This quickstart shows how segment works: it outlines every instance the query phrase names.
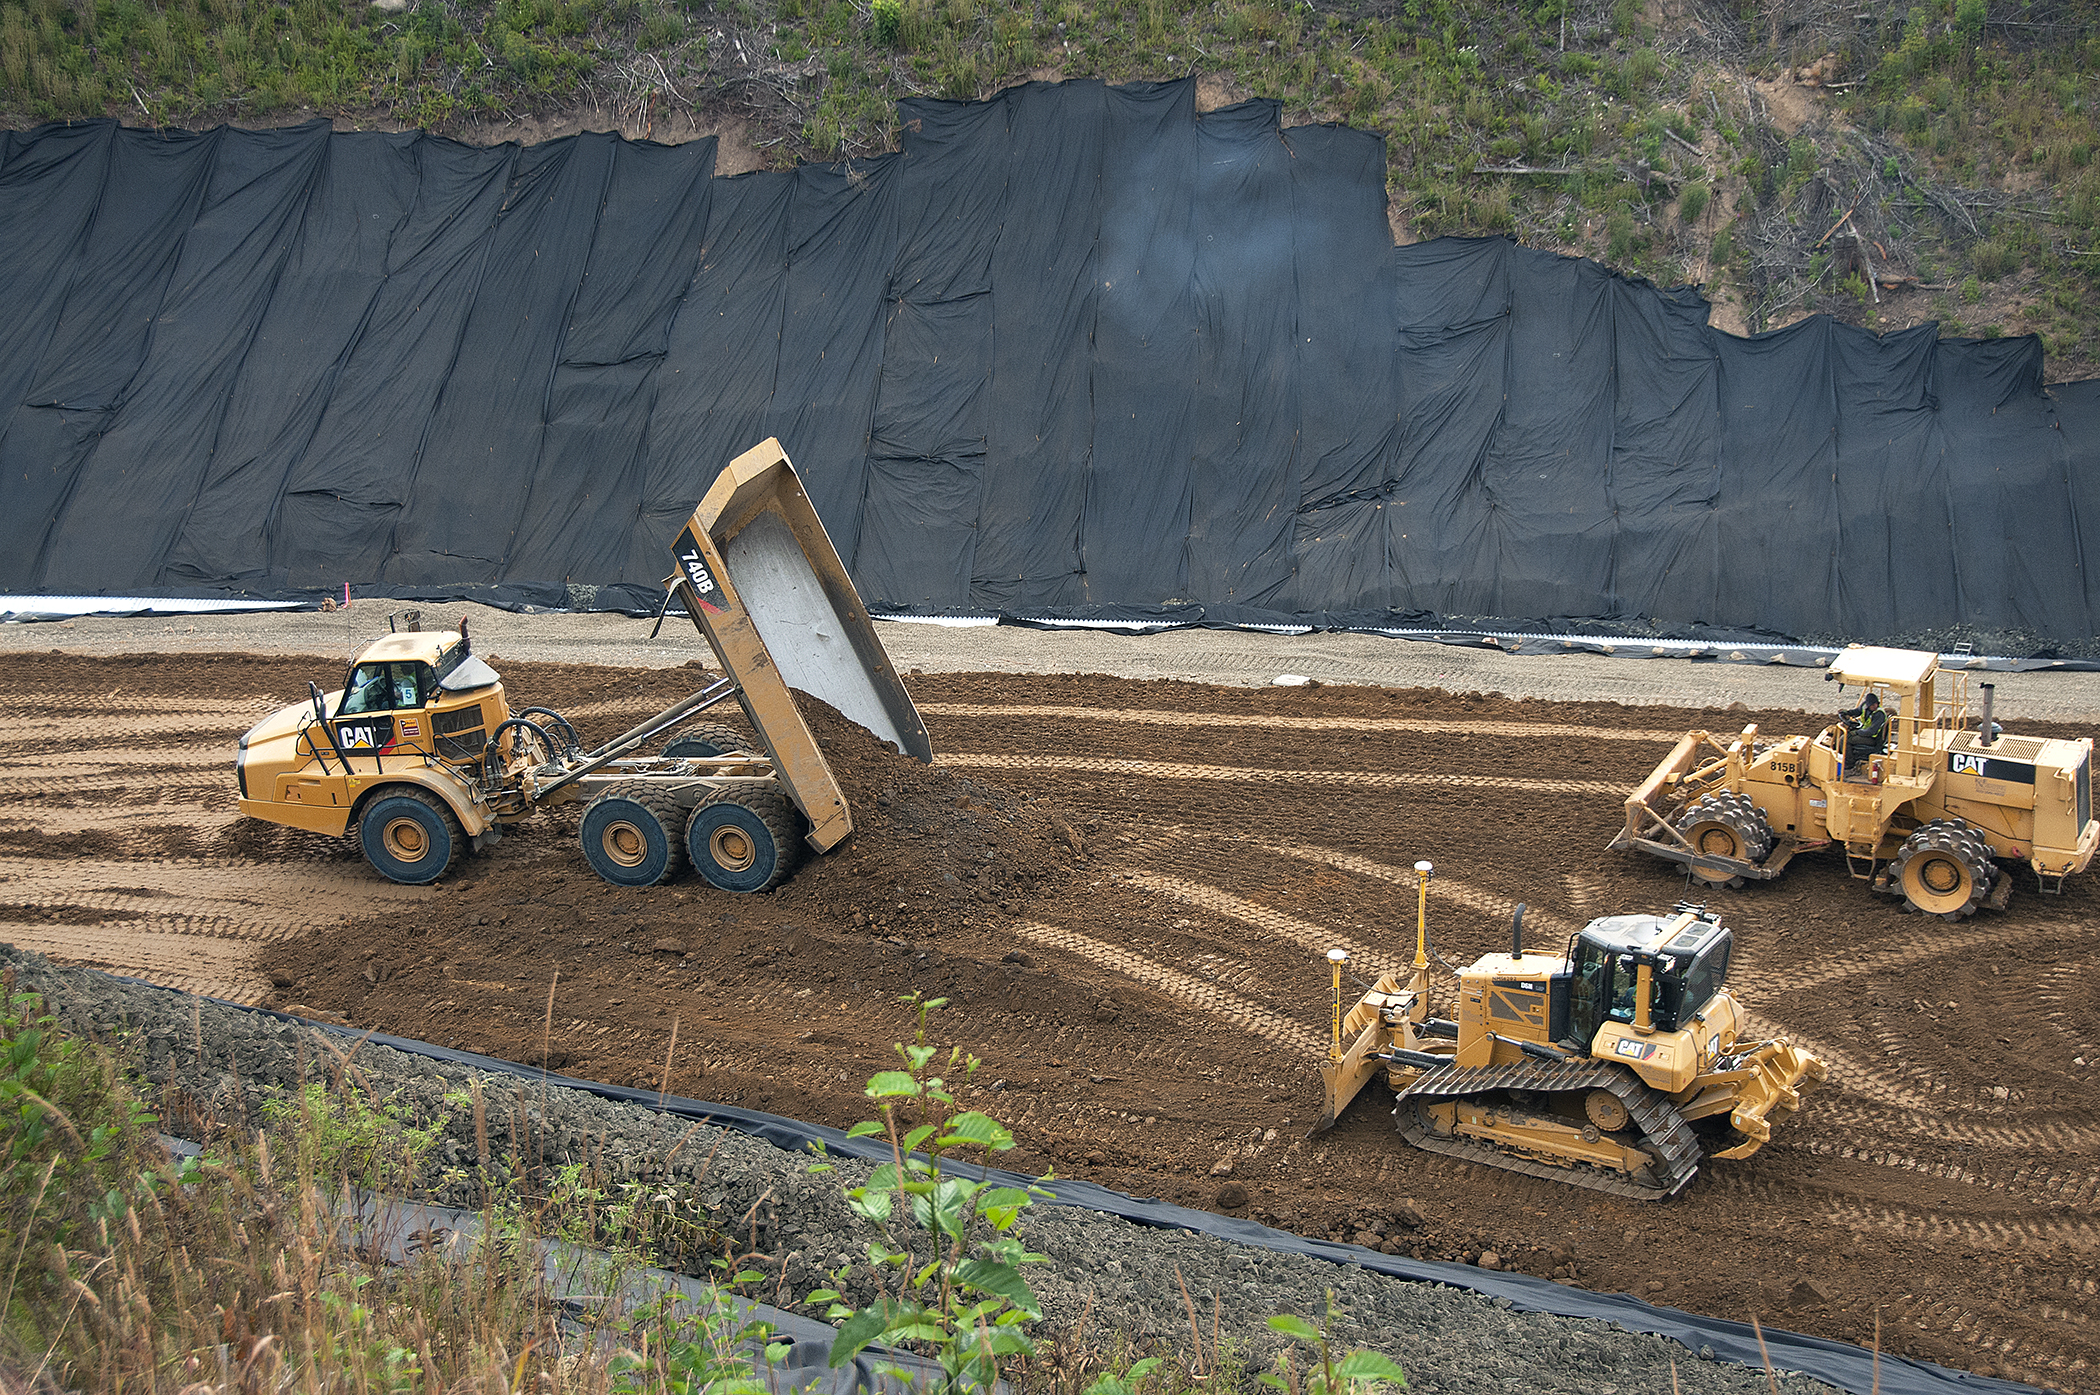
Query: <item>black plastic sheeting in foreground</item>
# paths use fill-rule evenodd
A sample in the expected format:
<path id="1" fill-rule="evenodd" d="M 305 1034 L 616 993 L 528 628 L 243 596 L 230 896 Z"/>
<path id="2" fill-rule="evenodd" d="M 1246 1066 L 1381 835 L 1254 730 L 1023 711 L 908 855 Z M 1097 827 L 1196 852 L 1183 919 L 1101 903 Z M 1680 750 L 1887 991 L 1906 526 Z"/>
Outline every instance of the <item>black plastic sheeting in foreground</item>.
<path id="1" fill-rule="evenodd" d="M 1709 1347 L 1717 1360 L 1797 1372 L 1858 1395 L 1877 1389 L 1889 1395 L 1952 1395 L 1956 1392 L 2041 1395 L 2037 1388 L 1882 1353 L 1880 1357 L 1856 1345 L 1765 1327 L 1761 1351 L 1757 1332 L 1743 1324 L 1651 1305 L 1631 1295 L 1594 1293 L 1522 1274 L 1480 1270 L 1472 1266 L 1391 1256 L 1353 1245 L 1310 1239 L 1248 1221 L 1124 1194 L 1084 1180 L 1058 1179 L 1046 1182 L 1018 1173 L 989 1168 L 984 1174 L 1003 1185 L 1042 1187 L 1051 1203 L 1080 1207 L 1148 1226 L 1197 1232 L 1241 1244 L 1350 1264 L 1400 1279 L 1448 1286 L 1508 1300 L 1516 1309 L 1617 1323 L 1630 1331 L 1666 1336 L 1694 1351 Z M 434 1044 L 322 1022 L 208 997 L 217 1005 L 318 1028 L 343 1037 L 491 1074 L 526 1079 L 733 1130 L 805 1157 L 817 1148 L 836 1156 L 887 1162 L 891 1149 L 879 1139 L 850 1139 L 842 1130 L 745 1109 L 575 1078 Z M 115 975 L 124 982 L 180 993 L 145 980 Z"/>
<path id="2" fill-rule="evenodd" d="M 1026 84 L 979 103 L 905 101 L 898 153 L 860 162 L 715 178 L 713 140 L 669 147 L 592 134 L 479 149 L 413 132 L 129 130 L 98 120 L 0 136 L 0 591 L 651 583 L 674 531 L 723 462 L 769 435 L 784 441 L 863 596 L 873 604 L 1004 611 L 1193 602 L 1291 615 L 1399 609 L 1471 616 L 1616 615 L 1873 638 L 1957 625 L 2073 640 L 2099 631 L 2100 427 L 2100 380 L 2047 387 L 2037 339 L 1941 340 L 1931 323 L 1883 337 L 1820 316 L 1747 340 L 1710 327 L 1706 300 L 1497 238 L 1393 245 L 1381 139 L 1343 126 L 1283 126 L 1273 100 L 1198 114 L 1194 82 Z"/>

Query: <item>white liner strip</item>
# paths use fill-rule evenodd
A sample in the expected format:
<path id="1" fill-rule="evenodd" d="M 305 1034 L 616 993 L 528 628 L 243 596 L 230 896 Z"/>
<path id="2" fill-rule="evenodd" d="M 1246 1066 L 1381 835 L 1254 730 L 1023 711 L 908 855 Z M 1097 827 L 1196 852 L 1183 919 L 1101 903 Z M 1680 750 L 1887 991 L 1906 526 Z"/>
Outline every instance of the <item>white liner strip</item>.
<path id="1" fill-rule="evenodd" d="M 237 599 L 159 598 L 110 596 L 0 595 L 0 623 L 11 622 L 16 615 L 27 614 L 40 616 L 73 615 L 196 614 L 297 609 L 303 602 Z"/>

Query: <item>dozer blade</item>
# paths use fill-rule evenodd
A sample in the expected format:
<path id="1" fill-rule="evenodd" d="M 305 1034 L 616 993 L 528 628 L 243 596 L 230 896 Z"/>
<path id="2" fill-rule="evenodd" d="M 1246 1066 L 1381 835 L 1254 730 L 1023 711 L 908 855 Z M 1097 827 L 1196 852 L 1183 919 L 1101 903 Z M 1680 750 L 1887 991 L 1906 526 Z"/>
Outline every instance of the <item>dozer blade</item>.
<path id="1" fill-rule="evenodd" d="M 1827 1080 L 1827 1068 L 1820 1059 L 1788 1043 L 1774 1041 L 1757 1044 L 1752 1050 L 1725 1063 L 1730 1072 L 1744 1072 L 1738 1086 L 1738 1100 L 1729 1117 L 1730 1123 L 1746 1139 L 1741 1145 L 1711 1155 L 1717 1158 L 1734 1159 L 1749 1157 L 1770 1140 L 1773 1114 L 1783 1117 L 1799 1108 L 1802 1095 Z"/>
<path id="2" fill-rule="evenodd" d="M 1308 1138 L 1331 1130 L 1339 1115 L 1375 1076 L 1383 1063 L 1378 1053 L 1393 1046 L 1393 1029 L 1385 1020 L 1384 1009 L 1408 1005 L 1412 1000 L 1401 998 L 1401 984 L 1395 975 L 1387 971 L 1352 1008 L 1340 1024 L 1342 1035 L 1354 1034 L 1349 1049 L 1321 1064 L 1324 1095 L 1322 1112 L 1308 1131 Z"/>

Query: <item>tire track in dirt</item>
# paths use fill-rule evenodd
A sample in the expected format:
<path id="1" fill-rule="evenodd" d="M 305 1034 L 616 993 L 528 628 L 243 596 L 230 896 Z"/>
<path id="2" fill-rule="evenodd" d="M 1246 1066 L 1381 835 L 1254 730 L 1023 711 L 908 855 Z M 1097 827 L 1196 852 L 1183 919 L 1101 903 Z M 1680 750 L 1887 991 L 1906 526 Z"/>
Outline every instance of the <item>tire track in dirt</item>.
<path id="1" fill-rule="evenodd" d="M 1316 863 L 1413 890 L 1418 878 L 1411 865 L 1399 866 L 1385 864 L 1363 857 L 1312 846 L 1285 844 L 1268 844 L 1267 851 Z M 1429 898 L 1469 909 L 1490 920 L 1511 921 L 1518 902 L 1433 872 L 1428 885 Z M 1525 926 L 1564 939 L 1581 928 L 1548 910 L 1527 905 Z"/>
<path id="2" fill-rule="evenodd" d="M 1672 745 L 1685 734 L 1681 731 L 1652 731 L 1539 723 L 1360 717 L 1300 717 L 1177 711 L 1169 709 L 1099 709 L 1064 706 L 926 703 L 918 705 L 922 715 L 967 718 L 1033 718 L 1193 728 L 1246 728 L 1310 732 L 1355 731 L 1514 737 L 1558 736 L 1589 740 L 1638 742 Z"/>
<path id="3" fill-rule="evenodd" d="M 1305 1027 L 1215 984 L 1164 966 L 1142 956 L 1074 931 L 1037 922 L 1019 921 L 1011 927 L 1014 933 L 1036 944 L 1068 953 L 1109 969 L 1137 983 L 1237 1025 L 1252 1034 L 1294 1051 L 1317 1052 L 1322 1043 Z"/>
<path id="4" fill-rule="evenodd" d="M 253 1003 L 267 996 L 271 988 L 254 967 L 255 950 L 265 942 L 302 935 L 321 920 L 412 907 L 429 899 L 434 889 L 403 887 L 381 880 L 360 862 L 278 864 L 228 860 L 46 860 L 0 857 L 0 901 L 10 906 L 100 912 L 113 917 L 100 924 L 64 924 L 0 915 L 0 936 L 24 948 L 197 992 Z"/>
<path id="5" fill-rule="evenodd" d="M 1144 761 L 1109 757 L 1029 755 L 1005 756 L 977 753 L 936 753 L 936 766 L 977 769 L 1055 770 L 1131 776 L 1147 780 L 1181 780 L 1260 784 L 1296 784 L 1383 789 L 1430 787 L 1479 788 L 1531 792 L 1599 795 L 1624 800 L 1633 787 L 1596 781 L 1548 780 L 1498 776 L 1401 772 L 1292 770 L 1252 767 L 1229 767 Z"/>
<path id="6" fill-rule="evenodd" d="M 2063 935 L 2061 926 L 2044 924 L 2012 925 L 1994 919 L 1981 928 L 1960 932 L 1928 928 L 1946 924 L 1927 917 L 1916 917 L 1922 931 L 1902 946 L 1893 950 L 1871 951 L 1834 944 L 1822 945 L 1814 961 L 1797 957 L 1759 973 L 1765 991 L 1802 995 L 1825 986 L 1908 969 L 1936 958 L 1967 955 L 1980 949 L 2022 945 Z"/>

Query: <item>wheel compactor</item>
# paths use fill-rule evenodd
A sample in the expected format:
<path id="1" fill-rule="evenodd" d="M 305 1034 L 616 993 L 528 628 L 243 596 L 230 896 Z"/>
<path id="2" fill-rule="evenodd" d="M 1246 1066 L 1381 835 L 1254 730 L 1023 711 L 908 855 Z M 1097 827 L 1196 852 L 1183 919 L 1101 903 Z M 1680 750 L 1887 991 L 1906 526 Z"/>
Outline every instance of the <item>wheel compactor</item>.
<path id="1" fill-rule="evenodd" d="M 499 674 L 473 652 L 465 620 L 458 631 L 391 633 L 359 649 L 338 692 L 309 684 L 309 700 L 279 710 L 242 736 L 235 763 L 241 815 L 335 836 L 354 831 L 372 867 L 396 882 L 421 885 L 440 878 L 462 853 L 497 841 L 503 828 L 555 803 L 589 801 L 580 823 L 582 851 L 595 872 L 615 885 L 648 886 L 668 880 L 690 861 L 711 884 L 736 893 L 767 890 L 789 876 L 801 846 L 826 852 L 853 831 L 851 811 L 790 690 L 821 698 L 907 755 L 932 760 L 925 728 L 779 441 L 770 439 L 728 464 L 675 540 L 665 605 L 678 598 L 713 650 L 725 676 L 620 736 L 589 749 L 561 713 L 542 707 L 510 708 Z M 739 705 L 757 740 L 718 723 L 692 727 L 654 756 L 643 748 L 731 699 Z"/>
<path id="2" fill-rule="evenodd" d="M 1334 1041 L 1322 1073 L 1326 1101 L 1311 1133 L 1325 1132 L 1363 1088 L 1382 1072 L 1397 1098 L 1393 1114 L 1403 1139 L 1421 1149 L 1576 1186 L 1649 1201 L 1674 1195 L 1690 1181 L 1704 1158 L 1737 1159 L 1755 1153 L 1827 1073 L 1821 1060 L 1783 1041 L 1748 1039 L 1746 1012 L 1724 987 L 1734 936 L 1703 906 L 1680 905 L 1667 915 L 1631 914 L 1599 918 L 1571 937 L 1564 956 L 1524 950 L 1521 906 L 1517 908 L 1511 953 L 1488 955 L 1457 971 L 1456 1019 L 1432 1016 L 1426 917 L 1427 862 L 1416 865 L 1422 895 L 1413 977 L 1387 973 L 1344 1015 L 1340 990 L 1343 951 L 1333 951 L 1336 991 Z"/>
<path id="3" fill-rule="evenodd" d="M 1681 864 L 1698 880 L 1723 887 L 1776 878 L 1798 852 L 1841 847 L 1853 876 L 1881 891 L 1902 895 L 1911 908 L 1952 921 L 2007 904 L 2014 886 L 1997 861 L 2026 861 L 2043 892 L 2060 892 L 2065 878 L 2088 868 L 2100 839 L 2090 797 L 2093 742 L 2005 735 L 1991 719 L 1992 684 L 1982 684 L 1983 708 L 1972 727 L 1966 673 L 1956 670 L 1942 698 L 1938 655 L 1855 645 L 1833 659 L 1825 678 L 1866 689 L 1890 715 L 1885 735 L 1863 751 L 1859 732 L 1841 721 L 1816 734 L 1763 741 L 1754 723 L 1729 741 L 1701 732 L 1688 733 L 1625 802 L 1625 823 L 1609 848 L 1640 850 Z"/>

